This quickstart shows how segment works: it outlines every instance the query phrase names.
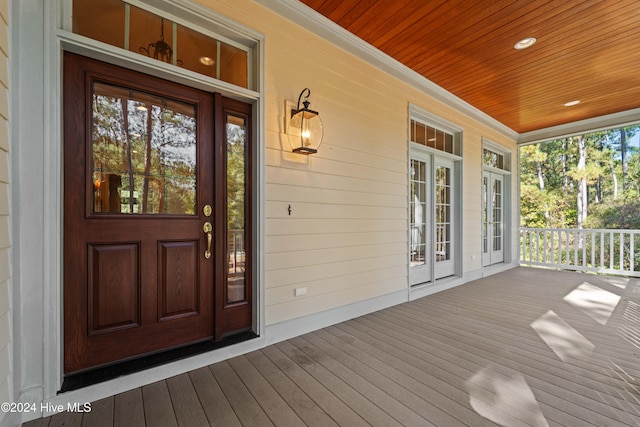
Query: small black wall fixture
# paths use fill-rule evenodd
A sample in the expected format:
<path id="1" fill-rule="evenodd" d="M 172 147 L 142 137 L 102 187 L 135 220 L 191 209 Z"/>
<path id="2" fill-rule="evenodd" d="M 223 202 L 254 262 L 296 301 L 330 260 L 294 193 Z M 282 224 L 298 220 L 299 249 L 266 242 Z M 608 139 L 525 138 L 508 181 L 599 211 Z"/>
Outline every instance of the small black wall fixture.
<path id="1" fill-rule="evenodd" d="M 300 94 L 296 110 L 291 110 L 291 117 L 289 127 L 289 140 L 293 148 L 293 152 L 306 155 L 316 153 L 323 137 L 323 125 L 318 112 L 310 109 L 309 108 L 310 103 L 308 99 L 310 95 L 310 89 L 306 88 Z M 300 108 L 300 103 L 304 95 L 303 108 Z"/>

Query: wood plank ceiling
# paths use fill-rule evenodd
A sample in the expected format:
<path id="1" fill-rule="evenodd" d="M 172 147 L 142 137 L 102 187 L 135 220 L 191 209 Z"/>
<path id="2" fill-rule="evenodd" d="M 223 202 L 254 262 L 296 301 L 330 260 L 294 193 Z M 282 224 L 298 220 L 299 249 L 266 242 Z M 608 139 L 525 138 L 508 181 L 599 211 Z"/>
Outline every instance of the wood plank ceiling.
<path id="1" fill-rule="evenodd" d="M 515 131 L 522 133 L 633 109 L 640 108 L 640 1 L 636 0 L 546 0 L 504 0 L 482 1 L 456 0 L 300 0 L 305 4 L 344 28 Z M 538 40 L 532 47 L 522 50 L 514 49 L 515 42 L 532 36 Z M 579 104 L 568 107 L 563 104 L 579 99 Z"/>

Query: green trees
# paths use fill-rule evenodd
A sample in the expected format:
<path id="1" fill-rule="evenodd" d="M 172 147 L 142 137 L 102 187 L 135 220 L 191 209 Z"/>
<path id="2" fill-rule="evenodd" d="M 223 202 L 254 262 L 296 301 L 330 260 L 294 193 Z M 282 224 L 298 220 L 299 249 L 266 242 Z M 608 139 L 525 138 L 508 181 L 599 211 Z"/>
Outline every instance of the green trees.
<path id="1" fill-rule="evenodd" d="M 640 159 L 639 151 L 640 136 L 640 125 L 601 131 L 520 147 L 521 224 L 525 227 L 546 228 L 617 228 L 638 229 L 640 225 Z"/>

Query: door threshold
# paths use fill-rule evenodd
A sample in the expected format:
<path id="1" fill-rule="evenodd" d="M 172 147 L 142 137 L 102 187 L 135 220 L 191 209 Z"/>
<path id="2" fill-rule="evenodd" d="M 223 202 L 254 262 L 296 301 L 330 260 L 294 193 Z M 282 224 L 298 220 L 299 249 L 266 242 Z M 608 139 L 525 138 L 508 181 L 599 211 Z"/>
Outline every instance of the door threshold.
<path id="1" fill-rule="evenodd" d="M 148 369 L 225 347 L 243 342 L 259 336 L 253 332 L 249 331 L 230 336 L 220 341 L 207 341 L 193 344 L 134 359 L 121 362 L 79 373 L 65 376 L 60 390 L 58 394 L 67 392 L 89 386 Z"/>

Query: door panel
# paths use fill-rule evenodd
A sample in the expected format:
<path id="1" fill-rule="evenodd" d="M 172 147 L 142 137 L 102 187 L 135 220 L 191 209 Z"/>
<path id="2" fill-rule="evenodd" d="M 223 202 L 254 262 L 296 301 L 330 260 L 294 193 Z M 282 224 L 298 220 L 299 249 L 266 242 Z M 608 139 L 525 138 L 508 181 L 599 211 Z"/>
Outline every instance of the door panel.
<path id="1" fill-rule="evenodd" d="M 140 313 L 139 298 L 140 290 L 139 245 L 135 243 L 127 244 L 90 244 L 88 252 L 89 258 L 88 262 L 89 292 L 88 300 L 89 336 L 139 326 L 140 322 Z"/>
<path id="2" fill-rule="evenodd" d="M 434 269 L 435 279 L 446 277 L 455 274 L 454 249 L 453 235 L 454 213 L 453 195 L 454 191 L 453 168 L 453 164 L 445 163 L 440 159 L 436 161 L 435 170 L 435 180 L 434 184 L 435 198 L 435 265 Z"/>
<path id="3" fill-rule="evenodd" d="M 214 260 L 203 256 L 209 243 L 202 224 L 212 219 L 202 214 L 204 205 L 223 206 L 224 194 L 214 192 L 214 131 L 213 98 L 211 94 L 65 52 L 64 63 L 64 295 L 65 373 L 70 373 L 214 337 L 214 288 L 220 281 L 215 279 Z M 213 240 L 226 235 L 222 229 L 213 235 Z"/>
<path id="4" fill-rule="evenodd" d="M 504 179 L 502 175 L 492 173 L 485 170 L 483 173 L 483 224 L 482 228 L 483 236 L 483 266 L 488 266 L 494 264 L 504 262 L 504 239 L 503 235 L 504 229 L 504 214 L 503 210 L 504 198 Z"/>
<path id="5" fill-rule="evenodd" d="M 160 242 L 159 259 L 158 320 L 162 322 L 182 317 L 198 315 L 200 311 L 199 290 L 200 282 L 198 265 L 200 254 L 198 240 L 178 242 Z"/>
<path id="6" fill-rule="evenodd" d="M 410 240 L 411 244 L 410 251 L 410 282 L 412 286 L 431 281 L 431 265 L 429 253 L 430 243 L 430 228 L 426 226 L 432 222 L 430 220 L 431 216 L 427 203 L 427 198 L 429 193 L 430 177 L 430 170 L 428 162 L 416 159 L 411 159 L 410 196 Z"/>

